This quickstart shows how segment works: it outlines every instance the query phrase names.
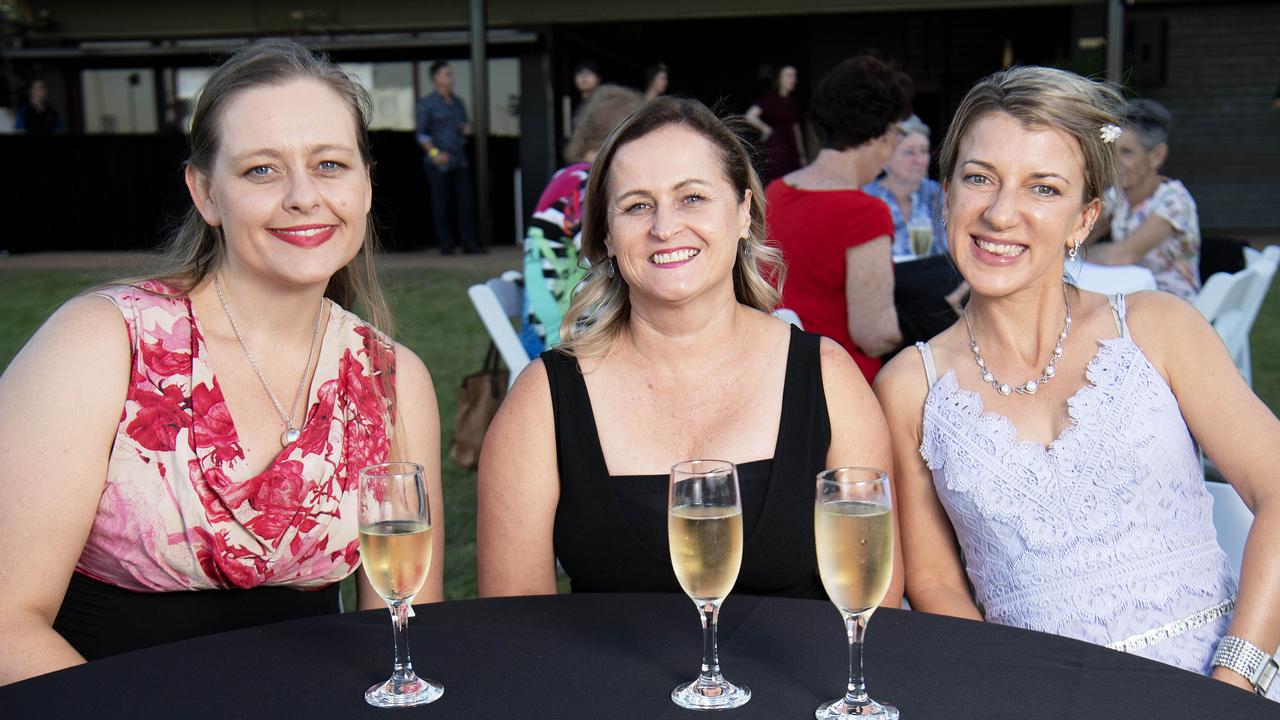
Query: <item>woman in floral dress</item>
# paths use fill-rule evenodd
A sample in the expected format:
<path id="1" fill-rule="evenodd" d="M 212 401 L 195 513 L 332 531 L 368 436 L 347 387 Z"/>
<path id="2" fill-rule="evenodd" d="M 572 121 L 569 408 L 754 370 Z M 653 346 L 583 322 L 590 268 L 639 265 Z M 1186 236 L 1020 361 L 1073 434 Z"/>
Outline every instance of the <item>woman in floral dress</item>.
<path id="1" fill-rule="evenodd" d="M 1086 254 L 1089 261 L 1110 265 L 1137 264 L 1146 267 L 1154 273 L 1158 289 L 1175 294 L 1189 301 L 1194 300 L 1201 286 L 1199 271 L 1201 243 L 1197 206 L 1189 191 L 1180 181 L 1159 174 L 1169 154 L 1168 138 L 1172 123 L 1172 113 L 1154 100 L 1138 99 L 1127 102 L 1123 132 L 1115 141 L 1121 174 L 1119 186 L 1110 189 L 1104 197 L 1104 207 L 1111 219 L 1097 225 L 1098 235 L 1104 227 L 1110 230 L 1112 242 L 1091 246 Z"/>
<path id="2" fill-rule="evenodd" d="M 39 330 L 0 380 L 0 600 L 0 684 L 135 648 L 254 624 L 337 611 L 337 583 L 359 567 L 355 489 L 360 467 L 398 456 L 425 464 L 432 503 L 440 507 L 438 415 L 429 375 L 418 357 L 390 340 L 387 308 L 373 273 L 368 95 L 335 66 L 291 41 L 267 41 L 239 50 L 212 75 L 194 111 L 186 181 L 194 206 L 171 242 L 168 267 L 148 277 L 101 288 L 68 302 Z M 437 562 L 419 599 L 440 600 L 442 573 Z M 362 575 L 358 590 L 362 608 L 382 605 Z M 373 324 L 352 314 L 358 304 Z"/>

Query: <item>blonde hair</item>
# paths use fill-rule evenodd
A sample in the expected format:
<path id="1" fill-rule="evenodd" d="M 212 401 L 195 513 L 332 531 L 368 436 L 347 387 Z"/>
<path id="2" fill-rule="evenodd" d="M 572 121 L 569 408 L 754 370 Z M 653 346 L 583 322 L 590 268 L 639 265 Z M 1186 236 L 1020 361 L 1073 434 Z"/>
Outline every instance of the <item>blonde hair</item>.
<path id="1" fill-rule="evenodd" d="M 581 109 L 578 122 L 565 149 L 566 160 L 570 162 L 584 161 L 590 154 L 599 150 L 612 130 L 645 102 L 639 91 L 613 84 L 603 84 L 594 91 Z"/>
<path id="2" fill-rule="evenodd" d="M 578 357 L 606 354 L 630 318 L 629 288 L 620 272 L 610 278 L 607 269 L 611 264 L 605 242 L 608 235 L 608 179 L 614 157 L 620 147 L 670 125 L 686 127 L 703 136 L 717 148 L 724 173 L 741 201 L 750 190 L 750 226 L 745 240 L 738 243 L 733 273 L 734 292 L 738 303 L 769 313 L 778 305 L 784 272 L 781 253 L 767 242 L 765 223 L 765 195 L 736 119 L 723 121 L 698 100 L 661 96 L 648 102 L 622 122 L 607 138 L 593 166 L 588 183 L 582 223 L 582 251 L 591 263 L 591 269 L 577 289 L 562 323 L 560 351 Z M 768 278 L 776 278 L 777 288 Z"/>
<path id="3" fill-rule="evenodd" d="M 201 90 L 193 112 L 189 136 L 190 154 L 185 164 L 206 175 L 211 174 L 220 143 L 223 115 L 230 101 L 241 92 L 255 87 L 281 85 L 300 78 L 320 82 L 341 96 L 354 121 L 358 151 L 367 167 L 374 167 L 367 133 L 372 115 L 372 101 L 366 90 L 327 58 L 289 39 L 260 40 L 235 51 L 215 70 Z M 156 267 L 146 276 L 161 279 L 180 294 L 186 294 L 210 278 L 225 259 L 225 242 L 220 229 L 207 224 L 194 205 L 189 207 L 160 251 Z M 325 296 L 347 310 L 358 308 L 360 315 L 390 338 L 394 330 L 392 316 L 381 287 L 374 260 L 379 248 L 375 226 L 369 217 L 361 249 L 352 261 L 335 273 L 326 287 Z M 121 281 L 132 285 L 144 278 L 139 277 Z"/>
<path id="4" fill-rule="evenodd" d="M 1066 133 L 1077 141 L 1083 153 L 1085 182 L 1083 202 L 1089 203 L 1117 183 L 1118 171 L 1115 144 L 1102 141 L 1101 128 L 1121 123 L 1125 102 L 1119 89 L 1109 82 L 1091 80 L 1065 70 L 1035 66 L 1022 66 L 995 73 L 981 80 L 968 92 L 957 111 L 941 146 L 939 160 L 942 177 L 951 180 L 957 165 L 960 142 L 982 116 L 992 112 L 1005 112 L 1026 126 L 1052 128 Z"/>

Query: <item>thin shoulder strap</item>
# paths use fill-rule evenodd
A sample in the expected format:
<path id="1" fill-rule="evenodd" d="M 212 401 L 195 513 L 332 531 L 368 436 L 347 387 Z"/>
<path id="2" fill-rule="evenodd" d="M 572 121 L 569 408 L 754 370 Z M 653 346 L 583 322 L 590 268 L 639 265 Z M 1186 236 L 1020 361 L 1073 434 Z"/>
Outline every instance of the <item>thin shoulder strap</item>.
<path id="1" fill-rule="evenodd" d="M 1125 297 L 1124 293 L 1118 293 L 1108 297 L 1109 302 L 1114 320 L 1120 337 L 1125 338 L 1129 338 L 1129 332 L 1127 327 Z"/>
<path id="2" fill-rule="evenodd" d="M 928 343 L 924 342 L 917 342 L 915 346 L 922 356 L 928 387 L 930 391 L 936 382 L 936 372 L 931 349 Z"/>

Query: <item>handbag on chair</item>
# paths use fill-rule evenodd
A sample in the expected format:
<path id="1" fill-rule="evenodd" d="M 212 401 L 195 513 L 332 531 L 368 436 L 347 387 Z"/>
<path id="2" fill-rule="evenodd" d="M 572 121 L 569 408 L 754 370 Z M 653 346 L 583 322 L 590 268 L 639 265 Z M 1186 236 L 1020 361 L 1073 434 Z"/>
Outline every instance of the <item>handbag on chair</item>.
<path id="1" fill-rule="evenodd" d="M 491 343 L 482 370 L 465 377 L 459 387 L 453 439 L 449 453 L 450 459 L 456 464 L 467 469 L 476 469 L 483 440 L 488 427 L 504 398 L 507 386 L 508 371 L 500 368 L 497 347 Z"/>

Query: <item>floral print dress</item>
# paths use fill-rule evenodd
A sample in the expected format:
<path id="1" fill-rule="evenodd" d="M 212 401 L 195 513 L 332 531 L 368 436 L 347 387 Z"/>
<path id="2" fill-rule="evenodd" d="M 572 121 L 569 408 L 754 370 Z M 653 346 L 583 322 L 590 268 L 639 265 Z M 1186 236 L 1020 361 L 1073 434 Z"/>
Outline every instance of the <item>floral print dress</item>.
<path id="1" fill-rule="evenodd" d="M 122 314 L 132 348 L 131 377 L 97 513 L 76 570 L 92 578 L 128 590 L 147 592 L 287 586 L 306 589 L 322 587 L 349 575 L 359 565 L 356 490 L 359 468 L 388 459 L 388 428 L 395 398 L 381 388 L 394 388 L 394 349 L 387 338 L 337 304 L 331 305 L 300 437 L 284 448 L 264 471 L 254 474 L 246 466 L 235 427 L 207 357 L 206 347 L 189 299 L 154 279 L 135 286 L 116 286 L 94 293 L 113 302 Z"/>
<path id="2" fill-rule="evenodd" d="M 1138 263 L 1152 271 L 1155 276 L 1158 289 L 1178 295 L 1190 301 L 1194 300 L 1201 287 L 1199 272 L 1201 238 L 1196 204 L 1186 187 L 1177 179 L 1164 179 L 1149 198 L 1131 207 L 1125 193 L 1114 188 L 1107 194 L 1106 203 L 1112 214 L 1111 234 L 1114 241 L 1122 241 L 1134 233 L 1151 215 L 1161 217 L 1173 227 L 1173 233 L 1153 247 Z"/>

